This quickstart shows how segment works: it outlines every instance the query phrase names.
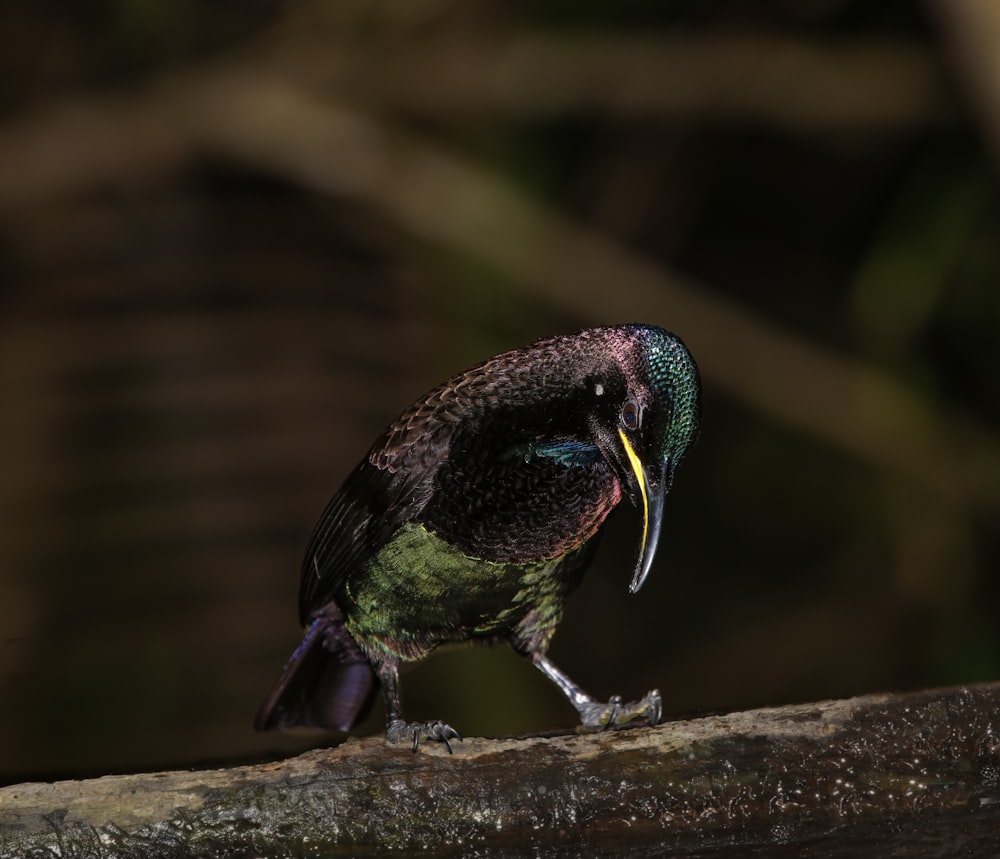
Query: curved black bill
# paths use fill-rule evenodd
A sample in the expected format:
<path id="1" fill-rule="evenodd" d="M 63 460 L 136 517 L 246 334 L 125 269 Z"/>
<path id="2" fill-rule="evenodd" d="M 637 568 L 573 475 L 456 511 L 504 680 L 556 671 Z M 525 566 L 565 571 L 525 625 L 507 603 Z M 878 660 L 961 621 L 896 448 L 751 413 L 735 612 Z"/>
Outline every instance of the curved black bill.
<path id="1" fill-rule="evenodd" d="M 620 430 L 620 435 L 641 495 L 643 522 L 642 536 L 636 565 L 629 589 L 630 593 L 636 593 L 641 589 L 650 571 L 655 555 L 661 530 L 665 495 L 669 487 L 672 470 L 668 462 L 664 462 L 661 473 L 656 475 L 651 479 L 624 432 Z"/>

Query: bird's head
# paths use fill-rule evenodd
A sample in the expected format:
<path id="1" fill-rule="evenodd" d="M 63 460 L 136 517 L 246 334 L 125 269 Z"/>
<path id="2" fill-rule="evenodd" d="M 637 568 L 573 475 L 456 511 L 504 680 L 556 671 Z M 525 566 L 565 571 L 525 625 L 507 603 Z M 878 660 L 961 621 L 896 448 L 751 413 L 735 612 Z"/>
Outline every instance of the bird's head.
<path id="1" fill-rule="evenodd" d="M 670 487 L 675 469 L 697 434 L 700 410 L 700 387 L 698 370 L 689 352 L 678 337 L 660 327 L 636 324 L 609 329 L 608 345 L 612 356 L 609 374 L 590 380 L 596 406 L 590 419 L 591 431 L 604 456 L 615 470 L 624 491 L 643 516 L 642 535 L 630 592 L 635 593 L 642 587 L 652 565 L 661 529 L 665 494 Z"/>

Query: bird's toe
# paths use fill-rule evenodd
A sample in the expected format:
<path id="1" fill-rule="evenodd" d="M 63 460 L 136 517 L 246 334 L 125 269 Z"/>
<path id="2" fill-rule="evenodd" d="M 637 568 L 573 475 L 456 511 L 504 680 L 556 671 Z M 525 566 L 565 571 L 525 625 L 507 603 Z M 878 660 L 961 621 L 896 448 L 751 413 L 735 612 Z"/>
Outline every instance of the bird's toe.
<path id="1" fill-rule="evenodd" d="M 386 735 L 387 741 L 394 744 L 406 742 L 411 742 L 413 751 L 417 751 L 421 741 L 425 739 L 444 743 L 449 753 L 452 753 L 451 740 L 462 740 L 461 736 L 454 728 L 440 720 L 424 722 L 407 723 L 401 720 L 393 720 L 387 728 Z"/>
<path id="2" fill-rule="evenodd" d="M 658 690 L 653 690 L 638 701 L 625 704 L 620 696 L 613 696 L 607 702 L 591 701 L 580 708 L 581 723 L 584 728 L 603 729 L 629 725 L 641 721 L 649 725 L 657 725 L 662 717 L 662 700 Z"/>

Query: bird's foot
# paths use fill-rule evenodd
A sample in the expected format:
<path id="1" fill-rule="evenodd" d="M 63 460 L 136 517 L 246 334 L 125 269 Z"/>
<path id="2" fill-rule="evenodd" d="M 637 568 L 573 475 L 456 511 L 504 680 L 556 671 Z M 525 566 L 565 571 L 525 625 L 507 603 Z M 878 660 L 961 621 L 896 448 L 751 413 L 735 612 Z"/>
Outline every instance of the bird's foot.
<path id="1" fill-rule="evenodd" d="M 652 690 L 637 702 L 623 703 L 621 696 L 614 696 L 606 702 L 591 700 L 578 706 L 582 728 L 607 729 L 630 724 L 641 720 L 649 725 L 657 725 L 662 717 L 662 700 L 658 690 Z"/>
<path id="2" fill-rule="evenodd" d="M 401 720 L 394 720 L 387 727 L 386 736 L 387 742 L 394 743 L 412 742 L 413 753 L 417 751 L 421 739 L 431 740 L 444 743 L 449 753 L 452 754 L 451 740 L 455 739 L 462 740 L 461 736 L 454 728 L 439 720 L 424 722 L 407 723 Z"/>

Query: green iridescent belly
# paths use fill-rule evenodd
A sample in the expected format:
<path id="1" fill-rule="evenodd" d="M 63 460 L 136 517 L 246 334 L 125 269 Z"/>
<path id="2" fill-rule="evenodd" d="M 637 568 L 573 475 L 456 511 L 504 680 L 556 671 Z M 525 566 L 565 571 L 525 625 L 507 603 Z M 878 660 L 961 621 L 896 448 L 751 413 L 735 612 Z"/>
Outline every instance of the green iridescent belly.
<path id="1" fill-rule="evenodd" d="M 561 616 L 566 595 L 579 583 L 576 575 L 565 575 L 578 567 L 580 551 L 552 560 L 526 564 L 500 563 L 469 557 L 419 524 L 409 523 L 399 530 L 360 573 L 351 577 L 339 601 L 347 616 L 347 628 L 361 647 L 372 657 L 395 656 L 405 660 L 419 659 L 440 644 L 479 638 L 512 637 L 515 643 L 547 644 Z"/>

